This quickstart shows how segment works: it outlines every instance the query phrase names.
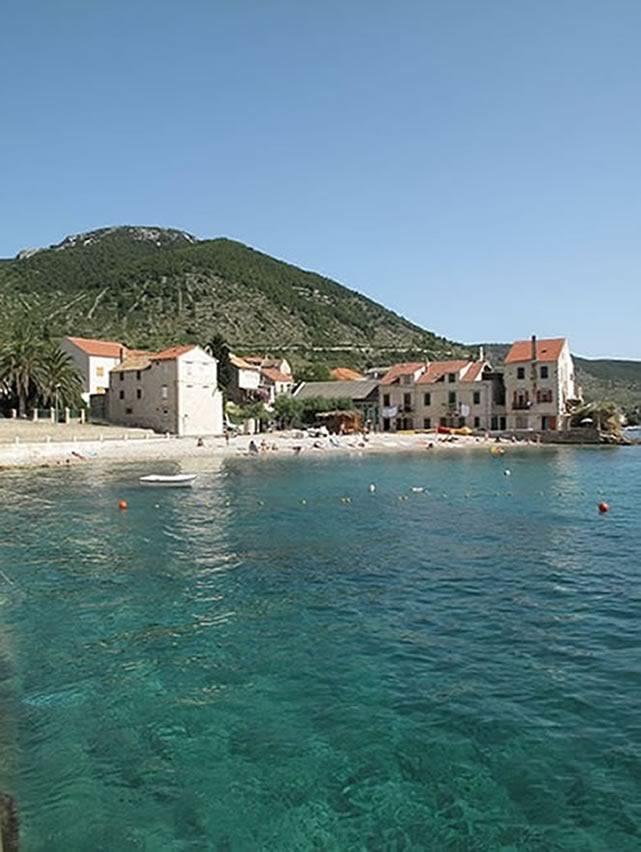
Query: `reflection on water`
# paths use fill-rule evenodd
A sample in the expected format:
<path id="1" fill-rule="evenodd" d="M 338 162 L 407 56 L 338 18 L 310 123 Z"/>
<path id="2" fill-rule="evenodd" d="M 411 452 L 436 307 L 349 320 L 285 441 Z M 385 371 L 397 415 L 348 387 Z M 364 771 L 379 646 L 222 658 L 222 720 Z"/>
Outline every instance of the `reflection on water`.
<path id="1" fill-rule="evenodd" d="M 0 690 L 2 783 L 17 795 L 26 850 L 141 849 L 637 849 L 641 846 L 638 791 L 641 745 L 635 709 L 641 696 L 639 596 L 641 452 L 634 450 L 509 452 L 510 478 L 503 477 L 506 462 L 480 454 L 344 459 L 197 461 L 199 477 L 193 489 L 162 490 L 139 487 L 140 466 L 95 466 L 2 475 L 0 525 Z M 595 509 L 604 494 L 613 508 L 605 519 Z M 118 512 L 119 499 L 127 499 L 129 511 Z"/>

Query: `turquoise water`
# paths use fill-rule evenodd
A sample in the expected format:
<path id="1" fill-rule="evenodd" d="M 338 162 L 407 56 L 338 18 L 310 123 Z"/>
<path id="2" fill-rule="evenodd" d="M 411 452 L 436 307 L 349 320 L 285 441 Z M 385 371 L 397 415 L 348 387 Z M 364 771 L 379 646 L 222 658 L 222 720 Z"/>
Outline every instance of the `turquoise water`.
<path id="1" fill-rule="evenodd" d="M 393 457 L 241 460 L 203 468 L 193 491 L 142 489 L 135 482 L 148 468 L 112 467 L 2 474 L 0 529 L 0 681 L 2 785 L 17 797 L 25 851 L 119 850 L 457 850 L 639 850 L 641 842 L 641 448 L 512 452 L 498 460 L 485 453 Z M 595 507 L 602 498 L 611 504 L 609 515 L 599 516 Z M 129 512 L 116 510 L 120 497 L 129 500 Z"/>

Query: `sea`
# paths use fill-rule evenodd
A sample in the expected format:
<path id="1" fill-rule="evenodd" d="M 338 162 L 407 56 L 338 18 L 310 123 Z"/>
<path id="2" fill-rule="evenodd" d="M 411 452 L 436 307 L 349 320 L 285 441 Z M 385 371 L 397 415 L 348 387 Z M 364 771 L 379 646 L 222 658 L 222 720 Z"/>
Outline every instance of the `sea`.
<path id="1" fill-rule="evenodd" d="M 509 449 L 501 458 L 482 450 L 351 456 L 272 457 L 139 466 L 87 464 L 63 470 L 3 471 L 0 501 L 0 790 L 13 796 L 20 823 L 21 852 L 163 852 L 261 850 L 419 850 L 463 852 L 641 850 L 641 447 Z M 199 473 L 193 489 L 144 489 L 140 474 L 179 470 Z"/>

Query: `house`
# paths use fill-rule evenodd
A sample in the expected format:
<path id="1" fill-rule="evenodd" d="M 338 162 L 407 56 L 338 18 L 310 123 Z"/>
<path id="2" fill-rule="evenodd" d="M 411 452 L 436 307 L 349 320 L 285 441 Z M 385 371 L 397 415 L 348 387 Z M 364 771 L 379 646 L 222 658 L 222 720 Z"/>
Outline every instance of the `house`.
<path id="1" fill-rule="evenodd" d="M 385 431 L 410 430 L 414 428 L 415 394 L 415 386 L 418 379 L 427 369 L 427 361 L 401 363 L 393 365 L 387 370 L 380 380 L 379 391 L 379 402 L 381 417 L 381 428 Z"/>
<path id="2" fill-rule="evenodd" d="M 304 382 L 294 391 L 294 398 L 301 399 L 321 398 L 327 400 L 350 399 L 354 408 L 361 416 L 365 424 L 370 424 L 373 429 L 378 428 L 379 418 L 379 401 L 378 380 L 354 380 L 350 381 Z"/>
<path id="3" fill-rule="evenodd" d="M 235 403 L 240 405 L 258 400 L 262 397 L 261 386 L 261 372 L 260 367 L 234 354 L 230 354 L 231 382 L 228 389 L 229 398 Z"/>
<path id="4" fill-rule="evenodd" d="M 393 365 L 381 380 L 379 388 L 382 430 L 389 431 L 467 426 L 477 429 L 502 429 L 506 428 L 502 376 L 494 371 L 489 363 L 482 357 L 478 360 L 463 359 L 427 362 L 412 362 Z"/>
<path id="5" fill-rule="evenodd" d="M 196 345 L 180 345 L 156 353 L 140 352 L 132 353 L 112 369 L 110 375 L 107 415 L 108 421 L 124 425 L 149 428 L 162 433 L 171 433 L 182 436 L 220 435 L 223 431 L 223 407 L 222 394 L 218 387 L 217 360 Z"/>
<path id="6" fill-rule="evenodd" d="M 572 408 L 580 401 L 581 393 L 576 387 L 574 366 L 567 338 L 539 339 L 533 336 L 530 340 L 521 340 L 514 342 L 505 360 L 504 378 L 507 404 L 507 426 L 509 430 L 525 430 L 546 431 L 566 428 Z"/>
<path id="7" fill-rule="evenodd" d="M 82 379 L 82 397 L 87 404 L 91 395 L 96 394 L 105 394 L 109 387 L 109 372 L 123 360 L 127 353 L 127 349 L 119 342 L 83 338 L 79 337 L 65 337 L 61 345 L 62 350 L 71 358 Z"/>
<path id="8" fill-rule="evenodd" d="M 271 406 L 278 395 L 285 394 L 291 394 L 294 387 L 294 379 L 291 366 L 285 358 L 273 358 L 269 356 L 253 356 L 243 356 L 243 360 L 249 364 L 260 369 L 260 388 L 262 392 L 262 397 L 267 405 Z"/>

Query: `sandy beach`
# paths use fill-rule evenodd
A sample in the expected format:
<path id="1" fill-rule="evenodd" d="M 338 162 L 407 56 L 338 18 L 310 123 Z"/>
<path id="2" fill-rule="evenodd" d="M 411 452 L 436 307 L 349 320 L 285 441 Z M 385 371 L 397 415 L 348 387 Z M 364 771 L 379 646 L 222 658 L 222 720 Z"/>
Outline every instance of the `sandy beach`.
<path id="1" fill-rule="evenodd" d="M 296 430 L 270 433 L 254 436 L 238 436 L 227 441 L 222 437 L 204 438 L 201 446 L 196 438 L 166 437 L 143 432 L 131 433 L 101 430 L 94 435 L 86 427 L 82 435 L 48 437 L 34 435 L 36 441 L 24 436 L 0 444 L 0 467 L 49 467 L 65 465 L 82 465 L 98 461 L 121 462 L 169 461 L 210 456 L 221 457 L 267 457 L 282 456 L 394 452 L 423 452 L 460 451 L 479 449 L 489 450 L 497 445 L 495 440 L 471 436 L 457 436 L 455 440 L 431 433 L 373 433 L 365 440 L 360 436 L 345 436 L 338 438 L 314 438 Z M 258 454 L 250 453 L 251 441 L 260 449 Z M 536 446 L 531 443 L 518 446 Z M 507 441 L 502 446 L 510 446 Z"/>

